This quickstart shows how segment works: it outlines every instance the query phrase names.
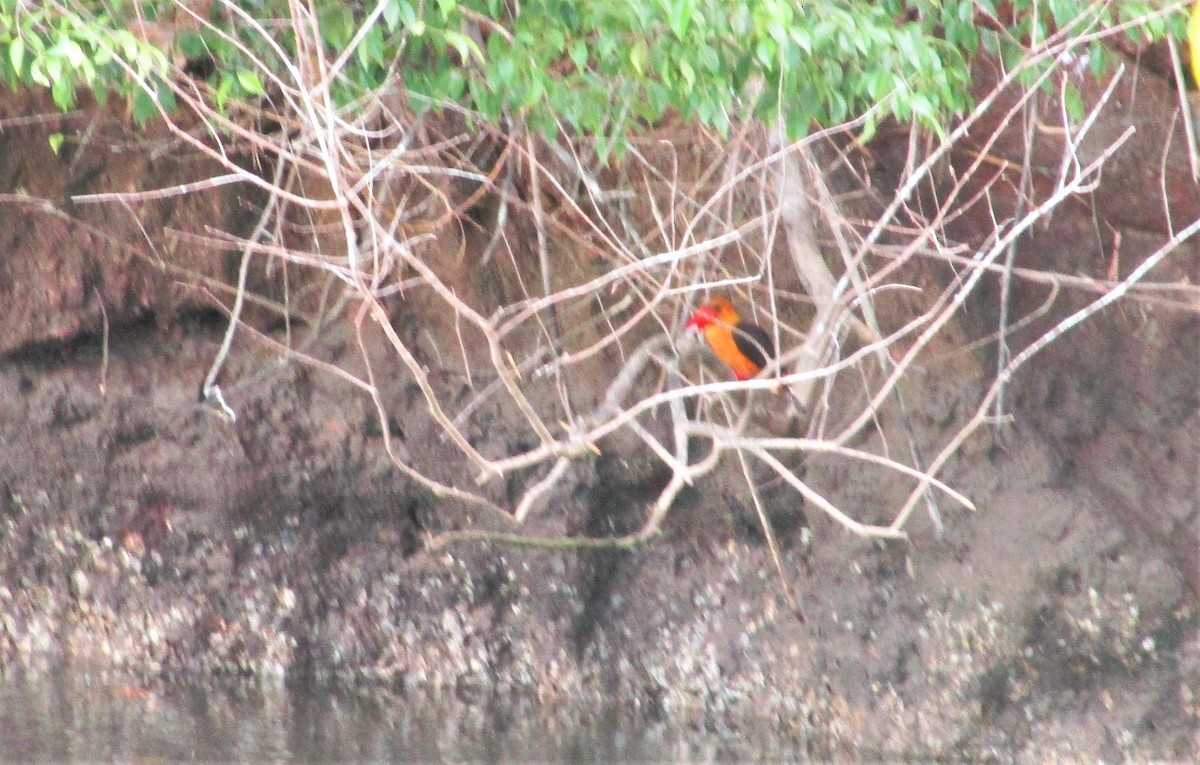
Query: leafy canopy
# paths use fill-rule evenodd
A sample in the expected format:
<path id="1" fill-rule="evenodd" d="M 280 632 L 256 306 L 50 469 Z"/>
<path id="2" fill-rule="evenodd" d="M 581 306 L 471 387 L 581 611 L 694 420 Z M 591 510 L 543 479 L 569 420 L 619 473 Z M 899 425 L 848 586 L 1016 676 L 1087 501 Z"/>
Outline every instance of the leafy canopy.
<path id="1" fill-rule="evenodd" d="M 417 109 L 460 107 L 479 120 L 497 124 L 516 117 L 550 137 L 562 130 L 595 137 L 602 155 L 619 148 L 628 132 L 652 125 L 672 111 L 725 134 L 733 120 L 751 115 L 782 124 L 791 137 L 866 114 L 868 130 L 885 115 L 939 129 L 947 117 L 968 108 L 969 58 L 981 45 L 1012 63 L 1057 29 L 1086 32 L 1144 16 L 1130 35 L 1182 34 L 1184 13 L 1163 17 L 1149 3 L 1123 2 L 1116 7 L 1076 0 L 1014 0 L 998 9 L 992 0 L 541 0 L 314 0 L 320 36 L 330 61 L 350 52 L 330 91 L 337 102 L 349 103 L 389 83 L 402 82 Z M 0 73 L 9 83 L 49 87 L 59 107 L 70 108 L 80 85 L 102 95 L 109 89 L 135 97 L 134 114 L 141 121 L 155 113 L 157 97 L 169 108 L 169 56 L 211 59 L 211 95 L 216 105 L 260 96 L 273 76 L 288 81 L 288 65 L 297 45 L 287 0 L 0 0 Z M 1095 44 L 1089 60 L 1098 71 L 1107 59 Z M 171 32 L 159 38 L 134 32 L 149 25 Z"/>

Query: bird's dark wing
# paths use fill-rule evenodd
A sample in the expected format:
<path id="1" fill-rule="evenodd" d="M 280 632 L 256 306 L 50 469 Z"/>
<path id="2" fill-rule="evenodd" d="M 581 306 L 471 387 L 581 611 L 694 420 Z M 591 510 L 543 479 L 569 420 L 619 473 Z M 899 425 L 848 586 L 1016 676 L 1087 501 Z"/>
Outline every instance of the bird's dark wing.
<path id="1" fill-rule="evenodd" d="M 775 357 L 776 351 L 771 335 L 762 328 L 754 324 L 743 322 L 737 325 L 732 331 L 737 349 L 760 369 L 766 366 L 768 360 Z"/>

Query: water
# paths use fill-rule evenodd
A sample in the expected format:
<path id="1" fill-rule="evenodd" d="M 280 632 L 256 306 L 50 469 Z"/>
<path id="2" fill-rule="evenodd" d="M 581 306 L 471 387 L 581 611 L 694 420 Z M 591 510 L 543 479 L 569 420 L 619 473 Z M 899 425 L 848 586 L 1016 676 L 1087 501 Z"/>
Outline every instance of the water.
<path id="1" fill-rule="evenodd" d="M 634 724 L 617 714 L 608 714 L 583 729 L 564 730 L 530 710 L 510 711 L 458 703 L 416 706 L 409 700 L 348 697 L 325 689 L 253 691 L 235 686 L 224 690 L 175 688 L 148 689 L 112 681 L 86 671 L 66 669 L 34 676 L 15 672 L 0 675 L 0 761 L 86 762 L 107 761 L 140 762 L 321 762 L 344 761 L 432 762 L 448 761 L 598 763 L 602 762 L 685 760 L 691 762 L 743 756 L 725 737 Z"/>

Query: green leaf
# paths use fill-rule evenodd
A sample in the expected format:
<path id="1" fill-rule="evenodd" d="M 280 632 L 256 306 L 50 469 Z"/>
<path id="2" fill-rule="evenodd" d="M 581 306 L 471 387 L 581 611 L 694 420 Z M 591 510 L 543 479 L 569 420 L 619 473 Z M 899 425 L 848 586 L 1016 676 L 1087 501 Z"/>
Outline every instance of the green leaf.
<path id="1" fill-rule="evenodd" d="M 21 72 L 24 61 L 25 50 L 26 50 L 24 41 L 18 37 L 11 42 L 9 50 L 9 60 L 18 76 Z"/>
<path id="2" fill-rule="evenodd" d="M 223 73 L 216 91 L 216 103 L 219 110 L 223 110 L 228 99 L 232 92 L 236 78 L 227 73 Z"/>
<path id="3" fill-rule="evenodd" d="M 774 41 L 767 39 L 760 40 L 755 50 L 755 54 L 758 61 L 763 67 L 770 67 L 774 65 L 775 61 L 775 55 L 778 49 Z"/>
<path id="4" fill-rule="evenodd" d="M 569 54 L 573 63 L 579 71 L 583 71 L 588 68 L 589 54 L 586 40 L 579 39 L 572 42 L 569 48 Z"/>
<path id="5" fill-rule="evenodd" d="M 54 81 L 51 90 L 52 97 L 55 103 L 60 109 L 65 111 L 73 106 L 75 101 L 75 88 L 74 81 L 67 77 L 61 77 Z"/>
<path id="6" fill-rule="evenodd" d="M 367 64 L 374 63 L 381 65 L 386 65 L 387 59 L 384 48 L 384 38 L 382 28 L 378 25 L 373 25 L 368 31 L 361 44 L 360 48 L 365 49 L 367 58 Z"/>
<path id="7" fill-rule="evenodd" d="M 785 123 L 785 131 L 789 138 L 793 140 L 798 140 L 807 135 L 809 123 L 811 119 L 810 112 L 799 104 L 795 104 L 787 113 Z"/>
<path id="8" fill-rule="evenodd" d="M 648 50 L 646 45 L 643 41 L 639 40 L 630 49 L 630 64 L 637 75 L 644 76 L 646 63 L 647 63 Z"/>
<path id="9" fill-rule="evenodd" d="M 443 33 L 445 41 L 453 47 L 459 54 L 465 64 L 473 57 L 480 63 L 484 62 L 484 57 L 482 51 L 475 42 L 471 38 L 464 34 L 453 30 L 445 30 Z"/>
<path id="10" fill-rule="evenodd" d="M 668 8 L 668 22 L 672 31 L 678 39 L 684 40 L 694 9 L 693 0 L 674 0 Z"/>
<path id="11" fill-rule="evenodd" d="M 418 23 L 418 19 L 415 10 L 412 5 L 408 0 L 391 0 L 397 6 L 400 20 L 407 27 L 411 29 Z"/>
<path id="12" fill-rule="evenodd" d="M 52 133 L 48 138 L 48 142 L 53 152 L 57 155 L 65 139 L 64 134 L 60 132 Z"/>
<path id="13" fill-rule="evenodd" d="M 63 58 L 71 68 L 79 68 L 87 57 L 83 50 L 76 41 L 68 37 L 62 37 L 47 54 Z"/>
<path id="14" fill-rule="evenodd" d="M 210 53 L 209 47 L 203 37 L 195 32 L 187 31 L 181 31 L 175 38 L 176 44 L 180 52 L 188 59 L 197 59 Z"/>
<path id="15" fill-rule="evenodd" d="M 533 106 L 542 100 L 546 93 L 545 80 L 544 76 L 540 72 L 534 75 L 530 83 L 529 90 L 523 103 L 527 106 Z"/>
<path id="16" fill-rule="evenodd" d="M 143 88 L 139 88 L 134 94 L 132 108 L 132 116 L 138 126 L 144 127 L 150 118 L 158 114 L 158 106 L 154 95 Z"/>
<path id="17" fill-rule="evenodd" d="M 1064 89 L 1063 96 L 1063 105 L 1067 113 L 1068 119 L 1074 124 L 1078 124 L 1084 119 L 1086 112 L 1086 108 L 1078 88 L 1073 86 L 1069 86 Z"/>
<path id="18" fill-rule="evenodd" d="M 32 61 L 30 67 L 29 79 L 34 83 L 43 87 L 51 87 L 51 81 L 46 72 L 45 59 L 37 58 Z"/>
<path id="19" fill-rule="evenodd" d="M 871 141 L 877 132 L 877 120 L 872 116 L 868 115 L 864 121 L 858 137 L 859 142 L 865 145 Z"/>
<path id="20" fill-rule="evenodd" d="M 466 81 L 462 70 L 456 68 L 447 70 L 443 87 L 445 96 L 448 101 L 455 102 L 459 101 L 462 97 L 465 89 Z"/>
<path id="21" fill-rule="evenodd" d="M 395 30 L 399 25 L 401 18 L 400 0 L 388 0 L 382 12 L 383 19 L 389 30 Z"/>
<path id="22" fill-rule="evenodd" d="M 261 96 L 264 92 L 264 88 L 261 80 L 258 74 L 252 70 L 243 69 L 237 71 L 236 77 L 238 83 L 246 93 L 252 96 Z"/>
<path id="23" fill-rule="evenodd" d="M 691 64 L 685 59 L 679 62 L 680 71 L 683 78 L 687 85 L 687 90 L 690 91 L 694 89 L 696 79 L 695 72 Z"/>
<path id="24" fill-rule="evenodd" d="M 56 83 L 64 78 L 64 63 L 61 58 L 47 56 L 44 60 L 45 74 L 48 80 L 52 84 Z"/>
<path id="25" fill-rule="evenodd" d="M 514 80 L 516 73 L 516 65 L 511 57 L 504 57 L 496 62 L 495 68 L 496 76 L 496 81 L 492 83 L 494 87 L 501 88 L 506 86 Z"/>

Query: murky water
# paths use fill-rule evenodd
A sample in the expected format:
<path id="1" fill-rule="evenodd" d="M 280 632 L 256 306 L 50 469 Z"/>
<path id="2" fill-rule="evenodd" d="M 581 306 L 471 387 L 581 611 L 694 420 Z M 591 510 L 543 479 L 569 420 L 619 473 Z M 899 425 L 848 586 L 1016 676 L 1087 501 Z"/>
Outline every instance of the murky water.
<path id="1" fill-rule="evenodd" d="M 98 675 L 78 670 L 62 670 L 34 676 L 19 672 L 0 674 L 0 761 L 127 762 L 409 761 L 556 762 L 682 761 L 699 762 L 747 756 L 730 737 L 633 725 L 610 713 L 585 729 L 563 730 L 528 709 L 515 714 L 458 703 L 438 710 L 413 706 L 411 702 L 350 697 L 328 691 L 280 689 L 276 691 L 149 689 L 99 679 Z"/>

